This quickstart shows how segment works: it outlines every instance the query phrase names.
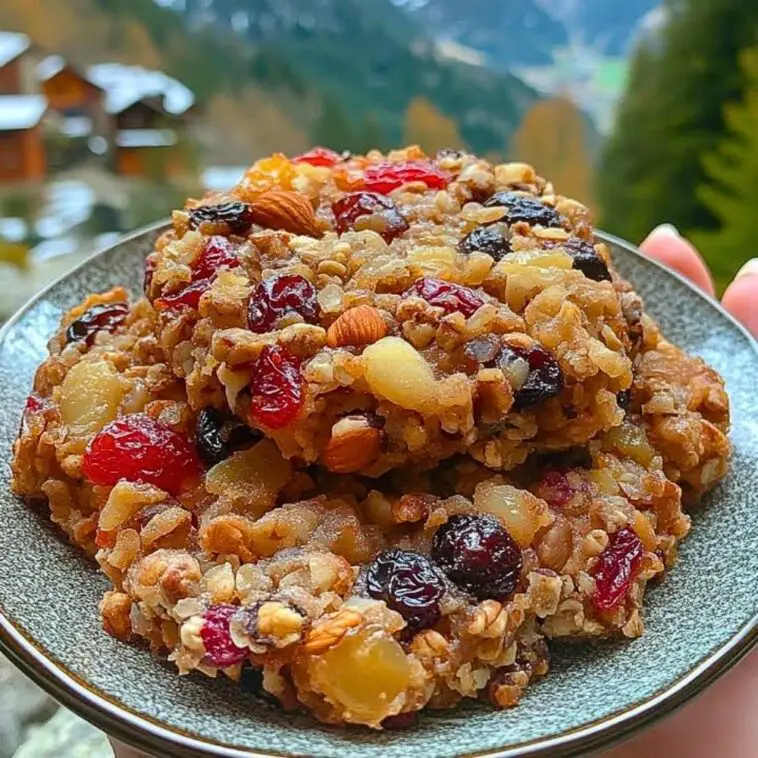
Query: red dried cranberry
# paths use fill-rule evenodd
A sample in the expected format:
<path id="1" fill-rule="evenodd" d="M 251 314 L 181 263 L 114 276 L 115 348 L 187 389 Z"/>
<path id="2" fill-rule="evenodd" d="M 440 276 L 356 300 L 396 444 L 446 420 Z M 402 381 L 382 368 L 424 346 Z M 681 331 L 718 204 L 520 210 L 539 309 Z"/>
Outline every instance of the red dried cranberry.
<path id="1" fill-rule="evenodd" d="M 192 283 L 175 293 L 155 299 L 155 306 L 157 310 L 161 310 L 174 309 L 180 306 L 186 306 L 194 310 L 198 309 L 201 296 L 210 288 L 212 283 L 211 279 L 202 279 Z"/>
<path id="2" fill-rule="evenodd" d="M 342 234 L 350 230 L 360 231 L 366 229 L 371 229 L 378 232 L 386 241 L 390 242 L 409 228 L 408 222 L 400 213 L 395 204 L 389 197 L 373 192 L 355 192 L 344 196 L 334 203 L 332 207 L 335 218 L 337 231 Z"/>
<path id="3" fill-rule="evenodd" d="M 201 206 L 189 210 L 189 227 L 195 229 L 205 222 L 226 224 L 232 234 L 244 235 L 249 232 L 253 224 L 253 214 L 249 204 L 241 202 L 228 202 L 215 205 Z"/>
<path id="4" fill-rule="evenodd" d="M 551 353 L 539 344 L 536 343 L 529 347 L 511 345 L 503 347 L 497 361 L 499 367 L 509 376 L 515 362 L 524 361 L 528 364 L 528 371 L 526 380 L 518 387 L 514 387 L 514 409 L 519 410 L 535 405 L 559 394 L 564 387 L 564 380 L 563 373 L 557 361 Z"/>
<path id="5" fill-rule="evenodd" d="M 598 558 L 592 572 L 596 582 L 596 589 L 593 599 L 595 607 L 600 610 L 611 610 L 623 600 L 638 569 L 644 550 L 641 540 L 631 528 L 625 527 L 610 535 L 607 547 Z"/>
<path id="6" fill-rule="evenodd" d="M 371 165 L 364 171 L 364 185 L 367 190 L 383 194 L 387 194 L 408 183 L 419 182 L 424 184 L 431 189 L 445 189 L 452 178 L 433 164 L 425 161 L 410 161 L 405 163 L 389 162 L 384 162 Z"/>
<path id="7" fill-rule="evenodd" d="M 451 517 L 434 535 L 432 545 L 432 558 L 454 583 L 480 599 L 506 599 L 512 595 L 516 587 L 522 564 L 521 552 L 518 546 L 505 529 L 494 517 L 487 515 L 458 514 Z"/>
<path id="8" fill-rule="evenodd" d="M 315 289 L 311 282 L 301 275 L 293 274 L 284 274 L 261 281 L 257 284 L 251 295 L 248 308 L 248 326 L 254 333 L 262 333 L 273 330 L 280 319 L 287 315 L 297 314 L 307 323 L 317 323 L 320 312 Z"/>
<path id="9" fill-rule="evenodd" d="M 330 149 L 322 147 L 315 147 L 309 151 L 291 159 L 291 162 L 295 164 L 307 163 L 313 166 L 324 167 L 332 167 L 343 160 L 343 156 L 336 152 Z"/>
<path id="10" fill-rule="evenodd" d="M 254 365 L 251 386 L 252 395 L 251 404 L 251 418 L 253 422 L 272 429 L 278 429 L 287 426 L 297 415 L 304 402 L 303 381 L 300 369 L 300 360 L 285 348 L 275 345 L 266 345 Z"/>
<path id="11" fill-rule="evenodd" d="M 229 268 L 236 268 L 242 264 L 236 254 L 236 249 L 233 243 L 225 237 L 216 234 L 207 239 L 201 253 L 192 265 L 193 273 L 193 282 L 205 279 L 212 279 L 222 267 Z"/>
<path id="12" fill-rule="evenodd" d="M 459 250 L 465 254 L 470 254 L 477 251 L 490 255 L 497 261 L 501 260 L 505 256 L 511 252 L 510 242 L 502 229 L 494 226 L 482 226 L 475 229 L 459 243 Z"/>
<path id="13" fill-rule="evenodd" d="M 591 243 L 577 237 L 573 237 L 563 244 L 564 249 L 573 257 L 573 268 L 582 272 L 586 277 L 595 281 L 611 281 L 611 276 L 606 263 L 599 255 Z"/>
<path id="14" fill-rule="evenodd" d="M 433 306 L 441 307 L 446 314 L 459 312 L 468 318 L 484 304 L 484 300 L 474 291 L 464 286 L 430 277 L 423 277 L 415 282 L 413 286 L 407 291 L 405 295 L 415 295 L 421 297 Z"/>
<path id="15" fill-rule="evenodd" d="M 557 508 L 561 508 L 567 505 L 574 495 L 574 489 L 569 481 L 565 472 L 553 469 L 544 473 L 537 487 L 537 494 L 552 506 Z"/>
<path id="16" fill-rule="evenodd" d="M 433 626 L 440 618 L 440 602 L 445 590 L 445 582 L 439 571 L 427 557 L 417 553 L 396 549 L 392 549 L 379 554 L 368 567 L 366 578 L 367 582 L 367 592 L 371 597 L 385 601 L 388 607 L 397 612 L 405 619 L 410 630 L 416 631 Z"/>
<path id="17" fill-rule="evenodd" d="M 560 226 L 561 217 L 555 209 L 534 198 L 507 191 L 500 191 L 491 196 L 484 204 L 485 207 L 502 206 L 506 208 L 505 220 L 510 223 L 525 222 L 531 225 L 541 225 L 547 227 Z"/>
<path id="18" fill-rule="evenodd" d="M 222 604 L 209 607 L 203 614 L 203 623 L 200 630 L 200 635 L 203 642 L 208 660 L 214 666 L 221 668 L 232 666 L 241 663 L 248 655 L 250 651 L 246 648 L 238 647 L 232 640 L 230 630 L 230 623 L 234 615 L 240 610 L 237 606 Z"/>
<path id="19" fill-rule="evenodd" d="M 214 408 L 210 407 L 200 411 L 196 422 L 195 439 L 198 452 L 205 463 L 209 466 L 215 465 L 226 459 L 237 448 L 258 438 L 257 434 L 246 425 Z"/>
<path id="20" fill-rule="evenodd" d="M 43 409 L 45 402 L 38 396 L 34 394 L 30 394 L 27 399 L 25 406 L 25 412 L 35 413 Z"/>
<path id="21" fill-rule="evenodd" d="M 201 466 L 193 445 L 188 439 L 171 428 L 143 414 L 134 414 L 117 419 L 105 426 L 90 442 L 84 455 L 82 469 L 85 477 L 95 485 L 113 486 L 121 480 L 151 484 L 174 495 L 179 494 L 185 481 L 200 474 Z"/>
<path id="22" fill-rule="evenodd" d="M 83 340 L 89 347 L 94 340 L 96 333 L 101 330 L 112 331 L 126 319 L 129 311 L 128 303 L 119 302 L 95 305 L 76 320 L 67 328 L 65 336 L 68 343 Z"/>

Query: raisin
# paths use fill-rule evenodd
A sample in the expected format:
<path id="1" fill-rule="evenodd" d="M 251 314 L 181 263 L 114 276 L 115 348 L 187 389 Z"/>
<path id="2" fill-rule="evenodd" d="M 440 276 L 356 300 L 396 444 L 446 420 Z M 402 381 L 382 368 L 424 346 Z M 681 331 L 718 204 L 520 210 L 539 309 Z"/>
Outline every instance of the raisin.
<path id="1" fill-rule="evenodd" d="M 459 250 L 465 254 L 470 254 L 477 251 L 488 254 L 498 261 L 511 252 L 510 243 L 504 231 L 500 228 L 496 226 L 482 226 L 475 229 L 459 243 Z"/>
<path id="2" fill-rule="evenodd" d="M 255 333 L 262 333 L 273 330 L 280 318 L 289 315 L 298 315 L 307 323 L 317 323 L 320 312 L 315 289 L 312 283 L 299 274 L 284 274 L 261 281 L 257 284 L 251 295 L 248 308 L 248 328 Z"/>
<path id="3" fill-rule="evenodd" d="M 278 699 L 264 688 L 264 677 L 263 670 L 254 666 L 248 662 L 245 662 L 242 667 L 240 675 L 240 685 L 245 691 L 250 693 L 272 705 L 282 709 L 282 705 Z"/>
<path id="4" fill-rule="evenodd" d="M 86 345 L 91 346 L 97 332 L 101 330 L 112 331 L 126 319 L 129 311 L 128 303 L 119 302 L 95 305 L 76 320 L 70 324 L 65 333 L 67 343 L 84 340 Z"/>
<path id="5" fill-rule="evenodd" d="M 522 374 L 520 362 L 525 362 L 522 381 L 518 381 L 514 387 L 514 409 L 519 410 L 535 405 L 559 394 L 564 386 L 563 372 L 553 355 L 541 345 L 536 343 L 529 347 L 509 345 L 503 347 L 497 360 L 497 364 L 509 378 Z"/>
<path id="6" fill-rule="evenodd" d="M 209 607 L 203 614 L 203 623 L 200 629 L 200 636 L 204 645 L 207 658 L 212 665 L 220 668 L 224 668 L 238 664 L 246 659 L 250 651 L 246 648 L 238 647 L 231 638 L 230 623 L 234 615 L 240 610 L 237 606 L 222 604 Z"/>
<path id="7" fill-rule="evenodd" d="M 638 569 L 644 550 L 641 540 L 631 528 L 625 527 L 610 535 L 607 547 L 598 558 L 591 572 L 596 582 L 596 591 L 593 597 L 593 604 L 600 610 L 609 610 L 617 606 L 624 598 Z"/>
<path id="8" fill-rule="evenodd" d="M 309 151 L 291 159 L 292 164 L 300 164 L 305 163 L 319 167 L 332 167 L 345 159 L 346 154 L 340 154 L 330 149 L 321 147 L 315 147 Z"/>
<path id="9" fill-rule="evenodd" d="M 416 631 L 433 626 L 441 618 L 440 601 L 445 591 L 445 582 L 439 571 L 428 558 L 420 554 L 397 549 L 392 549 L 379 554 L 367 568 L 367 592 L 371 597 L 385 601 L 388 607 L 397 612 L 405 619 L 411 631 Z"/>
<path id="10" fill-rule="evenodd" d="M 631 405 L 631 389 L 627 389 L 617 393 L 617 403 L 620 408 L 625 411 L 628 411 Z"/>
<path id="11" fill-rule="evenodd" d="M 586 277 L 595 281 L 611 281 L 611 276 L 607 265 L 597 252 L 592 244 L 580 238 L 574 237 L 564 243 L 564 248 L 571 256 L 573 260 L 573 268 L 582 272 Z"/>
<path id="12" fill-rule="evenodd" d="M 386 242 L 390 242 L 409 228 L 408 222 L 401 214 L 393 201 L 386 196 L 373 192 L 354 192 L 346 195 L 335 202 L 332 207 L 335 218 L 337 232 L 342 234 L 350 230 L 360 231 L 365 230 L 373 230 L 380 234 Z"/>
<path id="13" fill-rule="evenodd" d="M 245 235 L 251 230 L 253 223 L 253 214 L 249 204 L 241 202 L 229 202 L 220 204 L 196 207 L 189 211 L 189 227 L 196 230 L 202 223 L 225 223 L 232 234 Z"/>
<path id="14" fill-rule="evenodd" d="M 505 220 L 509 223 L 525 222 L 531 225 L 541 225 L 547 227 L 560 226 L 561 217 L 554 208 L 546 205 L 537 199 L 512 192 L 500 191 L 494 194 L 484 203 L 484 207 L 504 206 L 506 210 Z"/>
<path id="15" fill-rule="evenodd" d="M 197 449 L 203 461 L 209 466 L 213 466 L 228 458 L 231 453 L 248 443 L 260 437 L 246 425 L 214 408 L 209 407 L 200 411 L 196 422 L 195 439 Z"/>
<path id="16" fill-rule="evenodd" d="M 304 402 L 303 380 L 300 370 L 300 360 L 285 348 L 275 345 L 266 345 L 253 367 L 253 374 L 250 385 L 252 393 L 250 417 L 253 422 L 272 429 L 278 429 L 287 426 L 297 415 Z"/>
<path id="17" fill-rule="evenodd" d="M 82 470 L 85 477 L 95 485 L 112 486 L 121 480 L 151 484 L 173 495 L 179 495 L 186 480 L 199 476 L 201 469 L 200 462 L 193 446 L 187 438 L 171 428 L 143 414 L 133 414 L 118 419 L 108 424 L 90 441 L 83 458 Z"/>
<path id="18" fill-rule="evenodd" d="M 522 565 L 521 553 L 516 543 L 497 519 L 488 515 L 459 514 L 453 516 L 436 531 L 432 543 L 432 558 L 454 583 L 479 599 L 507 599 L 515 591 Z"/>
<path id="19" fill-rule="evenodd" d="M 364 185 L 366 190 L 384 194 L 388 194 L 406 184 L 419 182 L 424 184 L 430 189 L 444 189 L 450 181 L 450 176 L 430 162 L 422 161 L 410 161 L 405 163 L 391 162 L 384 162 L 371 165 L 364 171 Z"/>
<path id="20" fill-rule="evenodd" d="M 421 297 L 433 306 L 441 307 L 446 314 L 460 312 L 467 318 L 471 316 L 484 304 L 484 300 L 473 290 L 464 286 L 430 277 L 423 277 L 415 282 L 413 286 L 406 292 L 406 296 L 415 295 Z"/>

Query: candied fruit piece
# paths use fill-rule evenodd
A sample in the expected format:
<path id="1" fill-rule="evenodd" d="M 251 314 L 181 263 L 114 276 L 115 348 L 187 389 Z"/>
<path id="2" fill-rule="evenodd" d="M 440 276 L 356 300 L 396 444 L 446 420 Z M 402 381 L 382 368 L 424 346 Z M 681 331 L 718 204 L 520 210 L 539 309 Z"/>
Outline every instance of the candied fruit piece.
<path id="1" fill-rule="evenodd" d="M 364 171 L 364 186 L 368 191 L 387 194 L 406 184 L 419 182 L 424 184 L 430 189 L 445 189 L 452 178 L 433 164 L 425 161 L 409 161 L 404 163 L 390 162 L 383 162 L 371 165 Z"/>
<path id="2" fill-rule="evenodd" d="M 505 220 L 509 223 L 525 222 L 531 225 L 541 225 L 547 227 L 560 226 L 561 217 L 555 209 L 534 198 L 507 191 L 499 191 L 494 194 L 484 203 L 485 207 L 503 206 L 506 210 Z"/>
<path id="3" fill-rule="evenodd" d="M 473 290 L 464 286 L 430 277 L 423 277 L 415 282 L 414 285 L 404 294 L 419 296 L 434 306 L 441 307 L 446 314 L 459 312 L 468 318 L 484 304 L 484 300 Z"/>
<path id="4" fill-rule="evenodd" d="M 266 345 L 254 365 L 250 387 L 252 392 L 251 409 L 251 418 L 253 422 L 272 429 L 282 428 L 290 424 L 297 415 L 304 402 L 304 384 L 300 369 L 301 360 L 285 348 L 275 345 Z"/>
<path id="5" fill-rule="evenodd" d="M 203 623 L 200 630 L 200 635 L 206 651 L 206 655 L 211 664 L 219 668 L 223 668 L 241 663 L 248 655 L 249 649 L 238 647 L 232 640 L 230 629 L 230 622 L 240 609 L 232 605 L 222 604 L 209 607 L 203 614 Z"/>
<path id="6" fill-rule="evenodd" d="M 459 242 L 459 250 L 467 255 L 477 251 L 490 255 L 497 262 L 511 252 L 510 242 L 504 230 L 496 226 L 482 226 L 477 228 Z"/>
<path id="7" fill-rule="evenodd" d="M 608 545 L 598 558 L 591 572 L 596 582 L 596 589 L 593 599 L 595 607 L 600 610 L 611 610 L 623 601 L 638 569 L 644 550 L 642 542 L 634 530 L 628 527 L 624 527 L 608 537 Z"/>
<path id="8" fill-rule="evenodd" d="M 87 437 L 95 434 L 116 417 L 118 408 L 123 395 L 123 387 L 118 373 L 112 365 L 105 361 L 87 361 L 83 360 L 73 366 L 67 374 L 61 386 L 60 399 L 60 412 L 62 421 L 69 427 L 69 432 L 72 436 Z"/>
<path id="9" fill-rule="evenodd" d="M 312 283 L 299 274 L 284 274 L 266 279 L 257 284 L 251 295 L 248 308 L 248 328 L 255 333 L 263 333 L 273 330 L 280 319 L 286 316 L 298 315 L 307 323 L 317 324 L 320 312 L 316 291 Z"/>
<path id="10" fill-rule="evenodd" d="M 228 202 L 220 204 L 200 206 L 189 210 L 189 222 L 190 228 L 195 229 L 205 222 L 226 224 L 232 234 L 243 235 L 249 232 L 253 224 L 253 216 L 251 208 L 247 203 L 239 202 Z"/>
<path id="11" fill-rule="evenodd" d="M 373 598 L 382 600 L 405 619 L 412 632 L 433 626 L 440 617 L 440 602 L 445 590 L 445 583 L 439 571 L 427 557 L 421 554 L 397 549 L 392 549 L 379 554 L 368 567 L 366 579 L 368 594 Z"/>
<path id="12" fill-rule="evenodd" d="M 336 152 L 330 149 L 322 147 L 316 147 L 308 151 L 291 159 L 292 164 L 297 164 L 306 163 L 318 167 L 332 167 L 343 160 L 343 156 Z"/>
<path id="13" fill-rule="evenodd" d="M 143 414 L 133 414 L 113 421 L 103 428 L 90 442 L 83 458 L 82 470 L 85 477 L 95 485 L 112 486 L 121 480 L 151 484 L 173 495 L 180 494 L 184 481 L 198 476 L 201 471 L 200 463 L 191 441 L 173 429 Z"/>
<path id="14" fill-rule="evenodd" d="M 563 372 L 553 355 L 540 344 L 536 343 L 528 347 L 517 345 L 507 345 L 503 347 L 497 360 L 497 365 L 514 385 L 514 409 L 520 410 L 537 404 L 557 395 L 562 391 L 564 384 Z"/>
<path id="15" fill-rule="evenodd" d="M 335 646 L 323 653 L 321 657 L 325 664 L 327 675 L 321 685 L 329 699 L 340 704 L 360 722 L 376 723 L 391 715 L 390 708 L 395 698 L 406 690 L 410 682 L 411 671 L 409 662 L 400 644 L 385 632 L 363 630 L 347 635 Z"/>
<path id="16" fill-rule="evenodd" d="M 516 543 L 497 519 L 488 515 L 476 515 L 461 514 L 453 516 L 436 531 L 432 544 L 432 558 L 454 583 L 480 599 L 508 599 L 515 591 L 522 565 L 521 551 Z"/>
<path id="17" fill-rule="evenodd" d="M 129 312 L 128 304 L 123 302 L 96 304 L 68 326 L 66 333 L 66 341 L 69 343 L 82 340 L 90 347 L 97 332 L 101 330 L 112 331 L 125 320 Z"/>
<path id="18" fill-rule="evenodd" d="M 386 196 L 373 192 L 355 192 L 344 196 L 335 202 L 332 207 L 335 218 L 337 232 L 342 234 L 350 230 L 360 231 L 369 230 L 377 232 L 385 241 L 390 242 L 409 228 L 409 224 L 402 215 L 393 201 Z"/>

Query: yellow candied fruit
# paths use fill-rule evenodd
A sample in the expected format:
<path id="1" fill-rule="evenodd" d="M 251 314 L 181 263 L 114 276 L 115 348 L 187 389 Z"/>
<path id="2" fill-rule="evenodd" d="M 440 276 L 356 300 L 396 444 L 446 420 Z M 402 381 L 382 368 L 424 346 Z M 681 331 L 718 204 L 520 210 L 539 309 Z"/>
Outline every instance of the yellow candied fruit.
<path id="1" fill-rule="evenodd" d="M 70 369 L 61 386 L 60 412 L 64 423 L 69 426 L 71 436 L 86 437 L 96 434 L 108 423 L 115 419 L 123 394 L 123 388 L 118 373 L 111 364 L 104 361 L 81 361 Z"/>
<path id="2" fill-rule="evenodd" d="M 278 189 L 291 190 L 293 181 L 297 174 L 294 166 L 284 154 L 276 153 L 271 156 L 259 160 L 248 170 L 238 188 L 245 198 L 251 198 L 270 189 Z"/>
<path id="3" fill-rule="evenodd" d="M 351 720 L 376 724 L 395 711 L 391 708 L 394 700 L 407 689 L 411 676 L 410 664 L 400 644 L 385 632 L 364 629 L 344 637 L 340 643 L 323 654 L 322 659 L 325 665 L 325 676 L 322 686 L 327 698 L 350 712 Z"/>
<path id="4" fill-rule="evenodd" d="M 643 428 L 627 423 L 620 425 L 607 432 L 604 438 L 604 445 L 605 449 L 614 448 L 621 453 L 640 465 L 647 467 L 651 464 L 657 454 L 650 444 Z"/>

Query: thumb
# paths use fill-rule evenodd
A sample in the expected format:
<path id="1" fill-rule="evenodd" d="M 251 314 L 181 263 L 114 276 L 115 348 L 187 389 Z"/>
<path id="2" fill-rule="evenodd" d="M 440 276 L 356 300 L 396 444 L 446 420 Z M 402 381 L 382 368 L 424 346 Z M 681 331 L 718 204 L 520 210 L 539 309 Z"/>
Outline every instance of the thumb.
<path id="1" fill-rule="evenodd" d="M 735 279 L 726 290 L 722 299 L 723 306 L 755 336 L 758 337 L 758 258 L 753 258 L 746 263 L 737 274 Z"/>

